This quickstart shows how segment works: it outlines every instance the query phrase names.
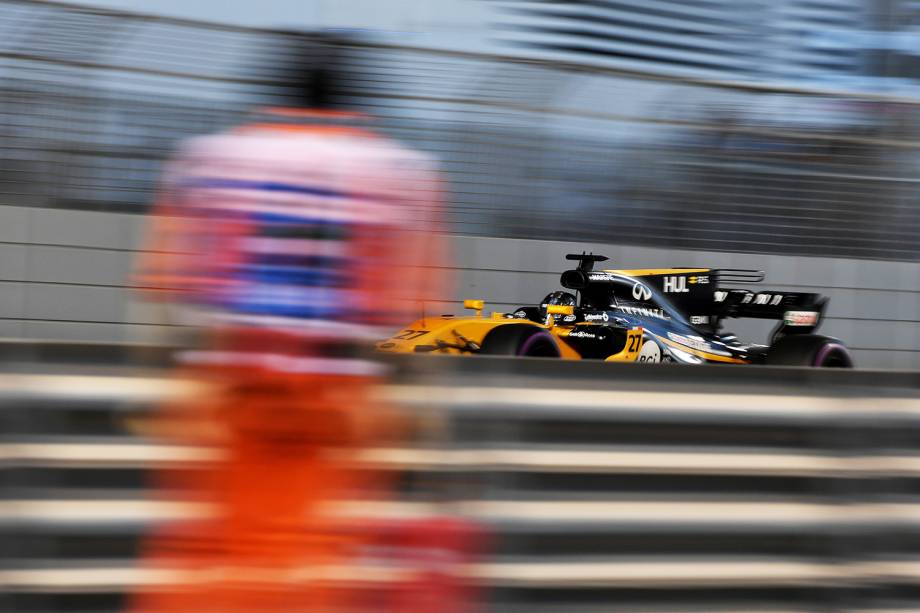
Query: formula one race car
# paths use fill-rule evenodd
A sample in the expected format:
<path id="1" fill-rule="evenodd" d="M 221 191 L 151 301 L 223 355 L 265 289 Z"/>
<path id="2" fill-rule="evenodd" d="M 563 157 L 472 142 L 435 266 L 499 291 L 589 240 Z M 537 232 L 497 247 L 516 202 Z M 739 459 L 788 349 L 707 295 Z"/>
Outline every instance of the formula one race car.
<path id="1" fill-rule="evenodd" d="M 608 259 L 601 255 L 569 254 L 566 259 L 580 262 L 577 268 L 563 272 L 560 284 L 569 291 L 553 291 L 538 305 L 521 307 L 510 313 L 493 313 L 490 319 L 482 316 L 483 300 L 466 300 L 463 306 L 477 311 L 474 317 L 443 316 L 422 318 L 389 339 L 376 344 L 379 351 L 394 352 L 481 354 L 650 362 L 762 364 L 827 367 L 853 367 L 853 361 L 847 348 L 838 340 L 815 334 L 828 300 L 815 293 L 767 291 L 757 292 L 730 286 L 763 281 L 764 272 L 738 269 L 686 268 L 594 271 L 594 264 Z M 767 345 L 743 344 L 734 335 L 720 332 L 722 321 L 730 316 L 779 320 Z"/>

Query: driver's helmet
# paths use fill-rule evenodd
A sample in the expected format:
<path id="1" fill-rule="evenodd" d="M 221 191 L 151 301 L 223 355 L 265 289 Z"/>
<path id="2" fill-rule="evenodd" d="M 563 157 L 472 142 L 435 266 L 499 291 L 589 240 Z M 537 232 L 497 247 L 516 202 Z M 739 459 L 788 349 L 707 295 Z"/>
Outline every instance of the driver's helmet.
<path id="1" fill-rule="evenodd" d="M 547 307 L 551 305 L 576 306 L 576 299 L 575 295 L 569 292 L 561 291 L 556 291 L 547 295 L 540 304 L 540 310 L 542 318 L 545 318 L 547 314 Z"/>

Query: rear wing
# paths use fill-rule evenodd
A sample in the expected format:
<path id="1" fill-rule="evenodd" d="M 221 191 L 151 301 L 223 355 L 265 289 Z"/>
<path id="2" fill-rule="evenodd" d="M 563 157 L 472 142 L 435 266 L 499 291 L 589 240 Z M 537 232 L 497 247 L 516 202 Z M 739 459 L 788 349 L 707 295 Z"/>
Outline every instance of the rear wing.
<path id="1" fill-rule="evenodd" d="M 797 333 L 809 333 L 815 330 L 820 323 L 829 299 L 816 293 L 804 292 L 788 292 L 776 290 L 756 291 L 724 287 L 727 285 L 763 282 L 765 276 L 763 271 L 736 269 L 721 269 L 713 271 L 716 282 L 712 297 L 712 311 L 708 323 L 713 329 L 717 328 L 720 320 L 727 317 L 779 320 L 781 329 L 794 328 Z"/>
<path id="2" fill-rule="evenodd" d="M 782 319 L 790 312 L 813 312 L 820 316 L 826 307 L 828 299 L 816 293 L 770 291 L 756 292 L 745 289 L 719 289 L 714 292 L 713 296 L 714 314 L 721 317 L 739 317 L 769 319 Z M 806 316 L 800 315 L 798 320 L 803 320 Z"/>
<path id="3" fill-rule="evenodd" d="M 754 291 L 747 289 L 735 289 L 730 286 L 761 283 L 765 278 L 764 271 L 749 269 L 678 268 L 594 271 L 595 263 L 606 261 L 604 256 L 582 253 L 566 255 L 566 260 L 580 262 L 577 268 L 563 272 L 560 282 L 565 288 L 586 292 L 595 286 L 602 302 L 606 300 L 605 292 L 610 292 L 609 284 L 624 275 L 658 291 L 684 315 L 692 325 L 711 331 L 717 330 L 722 319 L 729 317 L 780 320 L 782 327 L 794 327 L 796 332 L 806 333 L 815 329 L 823 315 L 828 299 L 817 294 L 800 292 Z M 632 296 L 638 300 L 651 298 L 651 293 L 642 298 L 642 292 L 634 289 Z"/>
<path id="4" fill-rule="evenodd" d="M 761 283 L 765 278 L 764 271 L 749 269 L 685 269 L 676 268 L 665 271 L 653 271 L 635 276 L 660 291 L 687 316 L 691 324 L 713 331 L 717 330 L 721 320 L 728 317 L 780 320 L 783 326 L 795 327 L 797 332 L 811 332 L 816 328 L 821 319 L 828 300 L 817 293 L 789 292 L 774 290 L 755 291 L 748 289 L 736 289 L 731 286 Z"/>

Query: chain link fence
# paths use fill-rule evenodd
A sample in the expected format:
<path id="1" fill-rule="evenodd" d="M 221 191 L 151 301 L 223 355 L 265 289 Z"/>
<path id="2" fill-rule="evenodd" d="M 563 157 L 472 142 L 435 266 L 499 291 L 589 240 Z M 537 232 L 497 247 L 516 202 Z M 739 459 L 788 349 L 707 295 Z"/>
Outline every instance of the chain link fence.
<path id="1" fill-rule="evenodd" d="M 918 105 L 911 101 L 689 81 L 515 58 L 412 48 L 364 41 L 351 49 L 351 69 L 342 94 L 354 105 L 379 117 L 381 129 L 440 158 L 449 183 L 452 231 L 468 235 L 584 241 L 728 251 L 906 260 L 920 259 L 920 214 L 914 189 L 920 171 Z M 145 212 L 152 200 L 162 161 L 182 138 L 232 125 L 254 106 L 280 101 L 260 63 L 285 34 L 25 0 L 0 3 L 0 204 Z"/>

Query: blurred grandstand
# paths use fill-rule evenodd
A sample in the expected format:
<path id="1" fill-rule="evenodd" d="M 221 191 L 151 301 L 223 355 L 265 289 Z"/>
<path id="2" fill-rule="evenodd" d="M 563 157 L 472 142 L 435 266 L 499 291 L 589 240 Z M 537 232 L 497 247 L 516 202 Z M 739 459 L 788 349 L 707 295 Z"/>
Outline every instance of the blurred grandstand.
<path id="1" fill-rule="evenodd" d="M 920 210 L 915 206 L 914 185 L 918 172 L 917 105 L 912 102 L 763 85 L 717 85 L 711 79 L 737 80 L 763 59 L 749 50 L 747 64 L 701 62 L 692 75 L 681 75 L 680 46 L 671 35 L 672 51 L 640 62 L 612 47 L 613 61 L 591 61 L 600 51 L 582 44 L 588 32 L 572 28 L 574 8 L 543 8 L 527 13 L 532 25 L 506 28 L 529 42 L 540 60 L 372 43 L 354 47 L 353 77 L 342 95 L 380 117 L 386 130 L 441 157 L 450 178 L 455 233 L 491 236 L 594 241 L 713 250 L 916 260 L 920 245 L 909 239 L 920 226 Z M 0 199 L 5 204 L 143 213 L 150 202 L 161 161 L 179 138 L 232 124 L 252 104 L 273 102 L 271 75 L 256 73 L 254 57 L 281 34 L 235 27 L 74 8 L 45 3 L 14 1 L 0 5 L 0 54 L 4 83 L 0 97 Z M 719 21 L 720 32 L 736 32 L 738 16 L 726 10 L 721 21 L 698 10 L 697 21 Z M 711 58 L 735 58 L 736 42 L 708 50 Z M 547 38 L 550 21 L 571 34 L 566 42 Z M 610 25 L 602 34 L 611 46 L 628 35 Z M 670 43 L 652 39 L 647 45 L 662 50 Z M 693 37 L 693 10 L 684 9 Z M 556 48 L 583 50 L 560 55 Z"/>

